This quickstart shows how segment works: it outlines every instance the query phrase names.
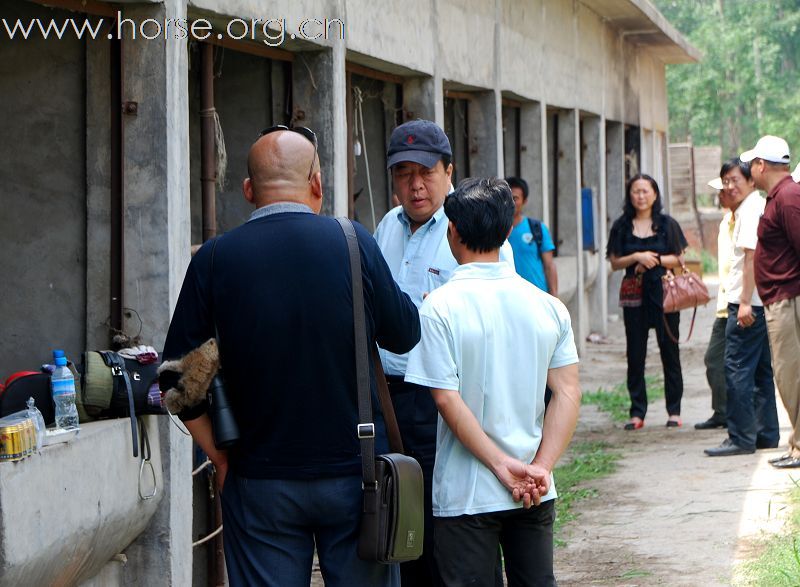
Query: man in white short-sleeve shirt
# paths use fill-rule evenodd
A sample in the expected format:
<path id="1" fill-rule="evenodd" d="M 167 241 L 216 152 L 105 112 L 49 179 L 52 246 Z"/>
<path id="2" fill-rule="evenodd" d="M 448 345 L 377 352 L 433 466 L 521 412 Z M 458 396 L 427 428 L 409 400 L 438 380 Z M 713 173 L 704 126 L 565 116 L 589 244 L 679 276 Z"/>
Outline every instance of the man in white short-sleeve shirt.
<path id="1" fill-rule="evenodd" d="M 449 140 L 441 126 L 429 120 L 413 120 L 399 126 L 391 133 L 387 155 L 387 165 L 391 172 L 393 189 L 400 205 L 388 212 L 376 229 L 374 236 L 398 285 L 419 308 L 424 296 L 446 283 L 457 266 L 446 237 L 447 221 L 443 206 L 446 197 L 451 190 L 452 152 Z M 402 583 L 418 587 L 437 587 L 440 583 L 432 555 L 433 517 L 431 511 L 431 493 L 437 429 L 437 411 L 428 389 L 404 381 L 408 356 L 381 349 L 380 354 L 406 454 L 418 460 L 423 469 L 425 496 L 425 524 L 423 557 L 401 564 Z M 513 251 L 506 241 L 500 250 L 500 258 L 513 266 Z"/>
<path id="2" fill-rule="evenodd" d="M 564 304 L 518 276 L 513 268 L 499 261 L 499 248 L 510 231 L 514 208 L 510 189 L 504 181 L 496 179 L 466 179 L 445 201 L 450 246 L 458 264 L 448 283 L 430 293 L 420 309 L 422 338 L 409 357 L 405 380 L 429 387 L 440 414 L 433 481 L 434 557 L 445 584 L 493 585 L 498 544 L 502 545 L 507 575 L 510 583 L 544 585 L 555 584 L 553 569 L 553 531 L 555 489 L 552 478 L 553 467 L 570 440 L 576 424 L 581 394 L 578 381 L 578 360 L 569 314 Z M 545 414 L 544 395 L 546 383 L 554 392 Z"/>
<path id="3" fill-rule="evenodd" d="M 719 446 L 705 451 L 709 456 L 728 456 L 752 453 L 757 449 L 778 447 L 779 431 L 769 342 L 763 304 L 755 288 L 754 255 L 758 240 L 757 228 L 765 207 L 765 200 L 755 188 L 748 164 L 735 159 L 723 165 L 721 176 L 729 197 L 732 211 L 731 246 L 728 275 L 724 286 L 728 304 L 728 314 L 726 328 L 725 370 L 727 393 L 727 414 L 728 436 Z"/>

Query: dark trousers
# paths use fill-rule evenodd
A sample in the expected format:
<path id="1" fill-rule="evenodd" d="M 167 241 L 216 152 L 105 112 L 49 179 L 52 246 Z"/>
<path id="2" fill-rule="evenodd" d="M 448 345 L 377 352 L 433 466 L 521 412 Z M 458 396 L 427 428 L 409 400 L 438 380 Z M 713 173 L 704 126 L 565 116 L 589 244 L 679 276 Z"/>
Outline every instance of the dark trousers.
<path id="1" fill-rule="evenodd" d="M 404 382 L 402 377 L 394 376 L 386 376 L 400 431 L 405 453 L 418 461 L 422 467 L 424 482 L 425 515 L 423 553 L 421 558 L 400 565 L 402 585 L 409 587 L 438 587 L 442 585 L 434 555 L 434 531 L 432 509 L 432 485 L 435 454 L 438 413 L 429 388 L 411 383 Z"/>
<path id="2" fill-rule="evenodd" d="M 508 587 L 552 586 L 556 585 L 553 569 L 553 525 L 555 518 L 554 500 L 549 500 L 536 507 L 473 515 L 435 518 L 435 555 L 444 584 L 448 587 L 457 587 L 469 585 L 490 586 L 495 584 L 498 545 L 502 546 Z"/>
<path id="3" fill-rule="evenodd" d="M 226 566 L 231 587 L 243 586 L 306 587 L 310 584 L 313 555 L 316 548 L 325 585 L 345 587 L 398 587 L 400 582 L 398 565 L 385 565 L 361 560 L 357 555 L 357 540 L 362 507 L 361 475 L 311 480 L 252 479 L 238 476 L 230 470 L 226 478 L 222 498 Z"/>
<path id="4" fill-rule="evenodd" d="M 648 336 L 650 328 L 655 328 L 664 375 L 666 407 L 668 415 L 680 415 L 683 383 L 678 344 L 672 341 L 666 334 L 662 317 L 666 315 L 666 320 L 674 337 L 679 338 L 680 313 L 663 314 L 655 312 L 644 305 L 636 308 L 623 308 L 623 313 L 626 336 L 627 364 L 627 385 L 631 400 L 630 416 L 644 419 L 647 412 L 647 397 L 645 379 L 645 364 Z"/>
<path id="5" fill-rule="evenodd" d="M 712 419 L 721 423 L 726 423 L 727 403 L 727 388 L 725 368 L 726 330 L 727 318 L 717 317 L 714 322 L 707 349 L 704 358 L 706 370 L 706 376 L 712 395 Z"/>
<path id="6" fill-rule="evenodd" d="M 737 326 L 738 304 L 729 304 L 726 331 L 726 344 L 725 363 L 727 387 L 727 417 L 729 438 L 737 445 L 745 449 L 776 447 L 779 442 L 779 427 L 775 399 L 775 392 L 768 335 L 763 307 L 753 306 L 752 310 L 755 321 L 752 326 L 745 328 Z"/>

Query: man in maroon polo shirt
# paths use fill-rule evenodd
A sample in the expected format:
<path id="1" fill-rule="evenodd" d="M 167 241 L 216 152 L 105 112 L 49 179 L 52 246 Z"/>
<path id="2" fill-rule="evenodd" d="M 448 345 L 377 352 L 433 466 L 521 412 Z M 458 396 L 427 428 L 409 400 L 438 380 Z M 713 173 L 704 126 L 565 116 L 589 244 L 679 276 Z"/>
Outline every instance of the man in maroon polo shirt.
<path id="1" fill-rule="evenodd" d="M 779 468 L 800 468 L 800 187 L 789 173 L 790 152 L 786 141 L 778 137 L 768 135 L 760 138 L 755 147 L 739 156 L 743 162 L 750 161 L 752 177 L 757 187 L 767 193 L 766 206 L 758 226 L 758 242 L 755 252 L 755 279 L 759 294 L 764 304 L 775 379 L 792 426 L 788 453 L 769 461 L 773 466 Z"/>

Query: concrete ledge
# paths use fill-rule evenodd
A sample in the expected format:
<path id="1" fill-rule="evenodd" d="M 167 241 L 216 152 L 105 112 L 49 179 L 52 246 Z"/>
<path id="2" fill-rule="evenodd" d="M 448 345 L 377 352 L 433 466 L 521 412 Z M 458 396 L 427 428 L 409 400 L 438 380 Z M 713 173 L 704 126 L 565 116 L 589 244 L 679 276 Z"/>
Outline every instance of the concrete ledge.
<path id="1" fill-rule="evenodd" d="M 558 297 L 563 303 L 567 304 L 572 300 L 576 293 L 578 275 L 577 268 L 577 256 L 559 256 L 554 258 L 558 274 Z"/>
<path id="2" fill-rule="evenodd" d="M 596 285 L 598 277 L 600 265 L 605 263 L 605 260 L 599 253 L 595 252 L 584 251 L 584 260 L 585 276 L 584 287 L 587 291 Z"/>
<path id="3" fill-rule="evenodd" d="M 163 489 L 159 436 L 155 417 L 145 417 L 149 436 L 158 492 L 154 499 L 142 501 L 138 493 L 140 459 L 132 457 L 130 425 L 128 418 L 85 424 L 77 438 L 68 443 L 45 447 L 40 454 L 16 463 L 0 463 L 0 585 L 67 585 L 78 584 L 93 577 L 116 555 L 121 552 L 146 528 L 158 505 Z M 145 466 L 142 492 L 152 491 L 152 476 Z"/>

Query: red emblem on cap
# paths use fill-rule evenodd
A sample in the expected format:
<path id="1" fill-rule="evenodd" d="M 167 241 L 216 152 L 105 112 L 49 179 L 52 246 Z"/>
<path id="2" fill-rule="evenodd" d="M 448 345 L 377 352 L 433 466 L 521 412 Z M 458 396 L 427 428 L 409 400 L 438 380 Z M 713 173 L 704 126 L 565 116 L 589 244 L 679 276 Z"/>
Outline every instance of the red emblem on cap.
<path id="1" fill-rule="evenodd" d="M 412 144 L 414 143 L 415 139 L 414 135 L 409 135 L 407 138 L 407 144 L 411 145 Z"/>

